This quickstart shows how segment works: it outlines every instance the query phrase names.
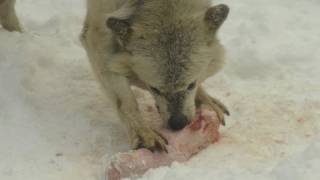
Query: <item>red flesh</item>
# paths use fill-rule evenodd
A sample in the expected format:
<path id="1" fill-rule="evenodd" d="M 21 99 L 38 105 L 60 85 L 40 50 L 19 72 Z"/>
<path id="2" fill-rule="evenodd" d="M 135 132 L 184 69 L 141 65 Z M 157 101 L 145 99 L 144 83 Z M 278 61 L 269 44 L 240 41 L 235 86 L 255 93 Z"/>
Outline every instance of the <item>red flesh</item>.
<path id="1" fill-rule="evenodd" d="M 150 169 L 169 165 L 175 161 L 180 162 L 184 162 L 191 158 L 195 154 L 196 154 L 211 144 L 218 141 L 219 137 L 219 133 L 218 130 L 219 126 L 219 122 L 216 115 L 214 111 L 203 109 L 197 113 L 197 116 L 193 122 L 182 130 L 178 132 L 172 132 L 163 128 L 160 132 L 168 140 L 169 144 L 167 147 L 168 153 L 163 152 L 161 153 L 157 152 L 153 153 L 146 149 L 142 149 L 130 151 L 125 153 L 120 153 L 116 155 L 107 170 L 107 176 L 109 180 L 120 180 L 121 178 L 136 177 L 140 176 Z"/>

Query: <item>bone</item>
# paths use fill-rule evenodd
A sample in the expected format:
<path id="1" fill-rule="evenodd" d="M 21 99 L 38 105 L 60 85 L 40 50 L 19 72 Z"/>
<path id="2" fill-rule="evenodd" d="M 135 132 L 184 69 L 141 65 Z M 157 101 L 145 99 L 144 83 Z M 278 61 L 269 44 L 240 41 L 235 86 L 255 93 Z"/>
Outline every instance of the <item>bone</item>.
<path id="1" fill-rule="evenodd" d="M 163 166 L 168 166 L 175 162 L 185 162 L 211 144 L 217 142 L 219 138 L 219 121 L 215 112 L 207 108 L 203 107 L 197 112 L 197 115 L 190 124 L 179 132 L 172 132 L 163 128 L 158 131 L 169 141 L 167 147 L 168 153 L 164 152 L 155 152 L 153 153 L 147 149 L 132 150 L 128 152 L 115 154 L 107 170 L 106 175 L 108 180 L 119 180 L 123 178 L 137 178 L 141 176 L 150 169 L 157 168 Z"/>

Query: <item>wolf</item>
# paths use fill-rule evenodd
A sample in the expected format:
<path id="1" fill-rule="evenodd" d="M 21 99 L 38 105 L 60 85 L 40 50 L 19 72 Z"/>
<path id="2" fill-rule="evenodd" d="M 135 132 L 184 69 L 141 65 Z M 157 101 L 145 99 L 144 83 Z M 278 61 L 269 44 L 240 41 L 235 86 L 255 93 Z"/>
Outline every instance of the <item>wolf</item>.
<path id="1" fill-rule="evenodd" d="M 15 8 L 15 4 L 16 0 L 0 0 L 0 23 L 3 27 L 5 29 L 9 31 L 16 31 L 21 32 L 22 30 L 18 19 L 16 13 Z"/>
<path id="2" fill-rule="evenodd" d="M 229 7 L 223 4 L 212 6 L 209 0 L 87 0 L 87 12 L 80 39 L 86 51 L 94 71 L 102 86 L 118 113 L 120 118 L 128 128 L 132 145 L 135 149 L 143 147 L 153 150 L 165 150 L 166 139 L 145 124 L 142 120 L 135 97 L 130 86 L 137 86 L 149 91 L 153 95 L 159 112 L 166 126 L 173 130 L 179 130 L 185 127 L 193 117 L 197 108 L 203 104 L 210 105 L 218 114 L 221 124 L 225 125 L 224 114 L 229 115 L 229 111 L 223 103 L 209 95 L 202 86 L 203 81 L 215 74 L 223 67 L 225 60 L 225 51 L 217 37 L 217 32 L 229 14 Z M 15 11 L 15 0 L 0 0 L 0 22 L 4 28 L 10 31 L 21 31 L 21 27 Z"/>
<path id="3" fill-rule="evenodd" d="M 172 130 L 179 130 L 185 127 L 193 117 L 197 108 L 203 104 L 211 106 L 218 114 L 221 124 L 225 125 L 224 114 L 229 115 L 229 111 L 224 104 L 217 99 L 210 96 L 201 85 L 209 77 L 214 75 L 223 67 L 225 60 L 225 51 L 217 37 L 217 32 L 229 14 L 229 7 L 223 4 L 212 6 L 209 0 L 87 0 L 87 12 L 80 39 L 86 51 L 94 71 L 102 86 L 118 113 L 120 118 L 128 128 L 132 145 L 135 149 L 143 147 L 153 150 L 165 150 L 166 139 L 143 122 L 138 107 L 136 99 L 130 86 L 136 86 L 147 90 L 153 95 L 159 112 L 165 125 Z M 9 31 L 22 31 L 20 24 L 15 11 L 15 0 L 0 0 L 0 24 Z"/>
<path id="4" fill-rule="evenodd" d="M 196 108 L 203 104 L 210 105 L 218 114 L 221 124 L 225 125 L 224 114 L 229 115 L 229 111 L 224 104 L 217 99 L 210 96 L 201 84 L 209 77 L 215 74 L 223 67 L 225 60 L 225 50 L 217 37 L 217 32 L 229 14 L 229 6 L 222 4 L 212 6 L 209 0 L 87 0 L 87 12 L 80 39 L 87 53 L 91 65 L 102 86 L 118 113 L 120 118 L 127 127 L 133 148 L 147 148 L 151 150 L 165 151 L 166 139 L 143 122 L 138 107 L 136 99 L 131 87 L 136 86 L 149 91 L 155 99 L 155 103 L 162 118 L 164 125 L 173 130 L 180 130 L 188 124 L 195 114 Z"/>

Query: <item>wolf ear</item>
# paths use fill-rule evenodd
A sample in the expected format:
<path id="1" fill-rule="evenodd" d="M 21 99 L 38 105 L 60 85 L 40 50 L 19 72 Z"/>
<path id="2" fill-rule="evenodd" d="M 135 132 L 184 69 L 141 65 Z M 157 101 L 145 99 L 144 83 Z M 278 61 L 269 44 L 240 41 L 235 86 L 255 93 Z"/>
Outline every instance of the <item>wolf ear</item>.
<path id="1" fill-rule="evenodd" d="M 229 8 L 227 5 L 222 4 L 214 6 L 210 8 L 209 8 L 205 14 L 204 22 L 208 25 L 210 31 L 214 31 L 214 32 L 218 30 L 221 26 L 225 20 L 226 20 L 229 13 Z"/>
<path id="2" fill-rule="evenodd" d="M 111 29 L 114 34 L 121 44 L 124 45 L 124 43 L 128 41 L 130 36 L 132 32 L 130 20 L 123 19 L 119 19 L 114 17 L 111 17 L 107 19 L 106 23 L 107 27 Z"/>
<path id="3" fill-rule="evenodd" d="M 144 5 L 144 0 L 126 0 L 126 2 L 116 11 L 110 14 L 109 13 L 109 18 L 107 18 L 106 25 L 109 29 L 111 29 L 115 37 L 119 44 L 124 47 L 127 42 L 128 42 L 131 35 L 133 31 L 132 28 L 133 21 L 135 13 Z"/>

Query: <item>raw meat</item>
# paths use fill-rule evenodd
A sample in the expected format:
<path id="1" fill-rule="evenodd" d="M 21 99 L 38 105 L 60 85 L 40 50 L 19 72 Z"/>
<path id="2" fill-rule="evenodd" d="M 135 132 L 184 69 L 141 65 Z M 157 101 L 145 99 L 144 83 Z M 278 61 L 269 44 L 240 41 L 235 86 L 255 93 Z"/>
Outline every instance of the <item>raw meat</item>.
<path id="1" fill-rule="evenodd" d="M 147 149 L 134 150 L 124 153 L 120 153 L 115 155 L 109 166 L 107 170 L 107 180 L 118 180 L 122 178 L 129 178 L 138 177 L 142 175 L 151 168 L 155 168 L 169 165 L 175 161 L 180 162 L 184 162 L 191 158 L 192 156 L 211 144 L 219 140 L 219 134 L 218 130 L 219 126 L 219 122 L 215 112 L 202 107 L 197 114 L 197 117 L 186 127 L 182 130 L 178 132 L 172 132 L 166 129 L 161 129 L 160 132 L 163 136 L 167 138 L 169 144 L 167 147 L 168 153 L 164 152 L 161 153 L 157 152 L 153 153 Z"/>

